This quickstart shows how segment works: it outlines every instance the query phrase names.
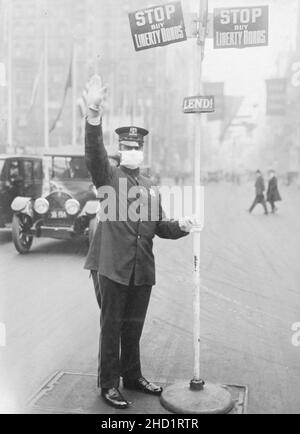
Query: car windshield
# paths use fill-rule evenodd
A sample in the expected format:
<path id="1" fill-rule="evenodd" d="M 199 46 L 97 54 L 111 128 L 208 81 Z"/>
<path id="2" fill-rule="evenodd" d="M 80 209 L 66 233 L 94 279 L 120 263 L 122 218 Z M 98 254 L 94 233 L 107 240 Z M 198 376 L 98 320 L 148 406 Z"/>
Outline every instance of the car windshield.
<path id="1" fill-rule="evenodd" d="M 52 159 L 52 177 L 58 179 L 62 180 L 81 179 L 88 179 L 89 175 L 88 171 L 86 167 L 84 157 L 69 157 L 53 156 Z"/>

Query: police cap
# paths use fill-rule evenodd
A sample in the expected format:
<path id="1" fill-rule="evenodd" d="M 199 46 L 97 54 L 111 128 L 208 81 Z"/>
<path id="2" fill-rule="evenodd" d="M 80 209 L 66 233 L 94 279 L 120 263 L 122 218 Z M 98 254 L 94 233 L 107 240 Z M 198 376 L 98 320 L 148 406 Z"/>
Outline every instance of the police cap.
<path id="1" fill-rule="evenodd" d="M 119 128 L 115 131 L 119 136 L 119 142 L 132 142 L 140 144 L 144 144 L 144 137 L 148 135 L 150 133 L 145 129 L 141 128 L 132 126 L 128 127 L 123 127 Z"/>

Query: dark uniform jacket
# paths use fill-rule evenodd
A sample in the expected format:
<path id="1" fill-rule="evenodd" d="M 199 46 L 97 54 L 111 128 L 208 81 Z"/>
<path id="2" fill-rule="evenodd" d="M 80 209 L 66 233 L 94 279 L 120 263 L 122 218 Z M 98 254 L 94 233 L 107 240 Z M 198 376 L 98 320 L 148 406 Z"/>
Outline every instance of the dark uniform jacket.
<path id="1" fill-rule="evenodd" d="M 134 272 L 136 286 L 147 285 L 151 286 L 155 284 L 155 266 L 153 252 L 153 239 L 155 235 L 167 239 L 178 239 L 188 234 L 180 229 L 178 222 L 165 219 L 161 204 L 161 200 L 158 190 L 151 186 L 151 181 L 140 174 L 139 169 L 131 170 L 124 167 L 114 167 L 110 165 L 103 141 L 102 126 L 93 126 L 87 123 L 85 146 L 86 163 L 94 184 L 98 190 L 102 186 L 112 187 L 116 194 L 116 219 L 106 221 L 101 219 L 94 236 L 85 265 L 86 269 L 93 270 L 115 282 L 128 286 Z M 123 222 L 119 220 L 121 210 L 126 210 L 130 216 L 130 207 L 135 206 L 137 197 L 128 197 L 123 188 L 127 181 L 127 190 L 134 186 L 141 191 L 137 211 L 148 218 L 151 212 L 150 200 L 157 205 L 157 218 L 153 220 L 140 217 L 136 222 L 129 219 Z M 120 179 L 123 187 L 120 191 Z M 146 211 L 142 212 L 143 207 Z"/>
<path id="2" fill-rule="evenodd" d="M 270 179 L 268 187 L 267 196 L 267 201 L 272 202 L 280 201 L 282 200 L 278 189 L 278 184 L 277 179 L 278 178 L 274 177 Z"/>

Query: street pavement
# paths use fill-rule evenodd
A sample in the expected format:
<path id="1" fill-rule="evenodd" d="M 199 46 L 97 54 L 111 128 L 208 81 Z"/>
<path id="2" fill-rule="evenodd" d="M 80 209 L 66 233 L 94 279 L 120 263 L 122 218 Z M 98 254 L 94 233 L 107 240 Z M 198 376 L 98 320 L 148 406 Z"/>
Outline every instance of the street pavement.
<path id="1" fill-rule="evenodd" d="M 278 215 L 265 217 L 259 205 L 251 216 L 247 211 L 253 199 L 253 187 L 249 185 L 214 184 L 206 187 L 205 228 L 202 234 L 201 262 L 202 276 L 201 311 L 201 331 L 202 337 L 201 366 L 203 379 L 212 382 L 249 386 L 249 413 L 300 413 L 300 348 L 292 345 L 292 325 L 300 320 L 300 191 L 293 187 L 281 187 L 283 199 Z M 35 240 L 31 253 L 21 257 L 14 249 L 9 231 L 1 231 L 0 236 L 0 322 L 6 325 L 6 347 L 0 347 L 0 411 L 17 411 L 34 392 L 58 370 L 96 374 L 99 325 L 99 312 L 89 276 L 83 268 L 87 247 L 85 240 L 67 242 L 54 240 Z M 192 236 L 178 241 L 155 240 L 157 284 L 154 289 L 142 341 L 142 358 L 144 375 L 152 380 L 163 381 L 190 380 L 193 375 L 193 315 Z"/>

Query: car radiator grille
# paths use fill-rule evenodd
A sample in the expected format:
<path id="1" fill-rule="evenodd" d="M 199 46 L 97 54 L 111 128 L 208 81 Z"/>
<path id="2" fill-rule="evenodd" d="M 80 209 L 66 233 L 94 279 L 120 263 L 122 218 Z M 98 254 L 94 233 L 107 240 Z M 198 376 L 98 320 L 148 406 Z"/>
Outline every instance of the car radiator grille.
<path id="1" fill-rule="evenodd" d="M 69 227 L 73 225 L 73 219 L 67 218 L 69 219 L 53 219 L 45 218 L 43 222 L 43 225 L 49 227 Z"/>

